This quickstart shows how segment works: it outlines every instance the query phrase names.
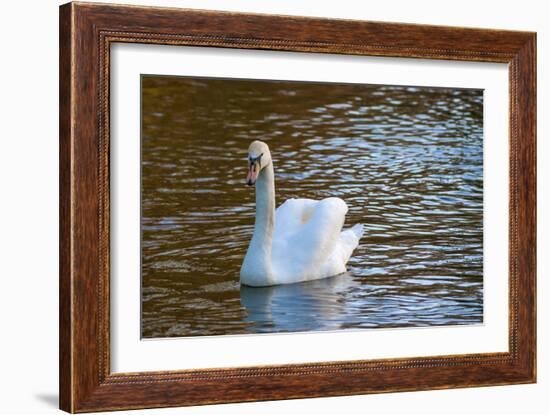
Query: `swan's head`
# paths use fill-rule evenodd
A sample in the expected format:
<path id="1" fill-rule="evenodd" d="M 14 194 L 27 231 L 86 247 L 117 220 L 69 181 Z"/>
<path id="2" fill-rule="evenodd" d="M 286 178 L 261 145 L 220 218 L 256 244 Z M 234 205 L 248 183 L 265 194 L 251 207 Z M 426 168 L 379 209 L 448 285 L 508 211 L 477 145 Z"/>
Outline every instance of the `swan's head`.
<path id="1" fill-rule="evenodd" d="M 248 173 L 246 181 L 247 185 L 254 185 L 263 168 L 267 167 L 271 162 L 271 157 L 269 148 L 267 144 L 261 141 L 255 141 L 250 144 L 248 151 Z"/>

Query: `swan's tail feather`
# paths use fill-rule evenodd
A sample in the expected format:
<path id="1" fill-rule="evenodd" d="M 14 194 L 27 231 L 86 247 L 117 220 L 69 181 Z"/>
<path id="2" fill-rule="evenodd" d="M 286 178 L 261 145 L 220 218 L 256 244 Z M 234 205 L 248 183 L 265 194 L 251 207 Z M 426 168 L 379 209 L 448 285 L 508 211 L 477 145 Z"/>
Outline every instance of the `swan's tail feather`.
<path id="1" fill-rule="evenodd" d="M 352 227 L 341 232 L 341 250 L 342 258 L 344 265 L 348 261 L 356 247 L 358 246 L 360 238 L 363 236 L 364 230 L 364 224 L 357 224 Z"/>
<path id="2" fill-rule="evenodd" d="M 364 232 L 364 225 L 362 224 L 355 224 L 351 229 L 351 230 L 355 235 L 358 240 L 363 236 Z"/>

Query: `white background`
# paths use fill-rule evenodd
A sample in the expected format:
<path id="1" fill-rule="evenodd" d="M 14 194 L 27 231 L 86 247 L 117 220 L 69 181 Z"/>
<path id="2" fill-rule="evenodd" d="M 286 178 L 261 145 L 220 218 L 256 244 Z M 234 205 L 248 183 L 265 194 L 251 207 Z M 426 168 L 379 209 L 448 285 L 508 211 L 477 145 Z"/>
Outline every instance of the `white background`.
<path id="1" fill-rule="evenodd" d="M 0 208 L 0 250 L 2 285 L 0 305 L 2 334 L 0 346 L 1 411 L 5 413 L 57 413 L 57 384 L 58 226 L 58 143 L 57 139 L 58 127 L 57 1 L 28 1 L 6 2 L 2 9 L 2 50 L 0 104 L 1 137 L 0 166 L 2 193 Z M 550 368 L 548 330 L 542 330 L 550 321 L 548 304 L 543 301 L 549 285 L 546 275 L 550 269 L 549 257 L 543 253 L 550 251 L 548 213 L 550 209 L 548 190 L 542 188 L 550 178 L 549 124 L 546 118 L 550 88 L 541 81 L 545 78 L 543 69 L 549 65 L 548 26 L 549 14 L 542 1 L 497 1 L 485 2 L 465 0 L 460 2 L 412 1 L 358 2 L 353 0 L 323 1 L 273 0 L 251 1 L 135 1 L 132 3 L 287 14 L 528 30 L 538 31 L 538 129 L 539 237 L 538 280 L 539 344 L 539 384 L 514 386 L 286 401 L 144 411 L 131 413 L 186 414 L 278 414 L 282 412 L 305 412 L 332 413 L 338 411 L 382 413 L 461 414 L 465 412 L 511 414 L 520 412 L 547 413 L 549 404 Z"/>
<path id="2" fill-rule="evenodd" d="M 508 351 L 508 291 L 507 276 L 508 230 L 508 67 L 504 64 L 341 56 L 283 52 L 118 44 L 111 51 L 111 221 L 111 369 L 115 372 L 134 372 L 198 368 L 209 368 L 323 361 L 352 360 Z M 140 197 L 140 77 L 141 73 L 152 74 L 321 81 L 427 86 L 466 87 L 483 89 L 484 113 L 484 324 L 462 326 L 415 329 L 383 329 L 263 335 L 218 336 L 140 341 Z"/>

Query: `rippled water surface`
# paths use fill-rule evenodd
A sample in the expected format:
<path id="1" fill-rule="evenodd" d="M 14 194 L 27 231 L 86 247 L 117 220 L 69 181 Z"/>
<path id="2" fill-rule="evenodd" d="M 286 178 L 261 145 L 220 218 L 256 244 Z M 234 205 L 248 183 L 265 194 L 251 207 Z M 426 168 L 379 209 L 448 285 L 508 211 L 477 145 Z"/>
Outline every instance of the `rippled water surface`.
<path id="1" fill-rule="evenodd" d="M 426 326 L 481 323 L 483 311 L 482 251 L 483 189 L 483 93 L 479 90 L 208 79 L 142 76 L 142 337 L 163 337 L 368 328 Z M 239 269 L 253 231 L 255 209 L 253 188 L 245 186 L 247 145 L 257 138 L 269 143 L 274 161 L 277 205 L 294 196 L 317 199 L 332 196 L 342 197 L 350 207 L 345 227 L 360 222 L 365 224 L 366 233 L 348 264 L 348 273 L 315 282 L 265 288 L 239 287 Z"/>

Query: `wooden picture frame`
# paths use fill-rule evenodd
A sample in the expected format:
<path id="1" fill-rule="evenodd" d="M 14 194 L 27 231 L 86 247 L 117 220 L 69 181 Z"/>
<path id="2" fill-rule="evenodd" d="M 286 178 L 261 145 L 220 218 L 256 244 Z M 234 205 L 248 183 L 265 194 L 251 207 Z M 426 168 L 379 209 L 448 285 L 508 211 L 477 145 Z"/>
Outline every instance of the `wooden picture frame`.
<path id="1" fill-rule="evenodd" d="M 526 383 L 536 381 L 536 316 L 535 312 L 536 230 L 536 34 L 525 32 L 279 16 L 81 3 L 69 3 L 60 7 L 60 408 L 69 412 L 83 412 L 328 396 Z M 286 51 L 507 63 L 509 67 L 510 142 L 509 291 L 509 352 L 394 359 L 294 364 L 276 366 L 135 373 L 110 373 L 109 274 L 110 261 L 109 240 L 109 94 L 110 46 L 116 42 Z"/>

